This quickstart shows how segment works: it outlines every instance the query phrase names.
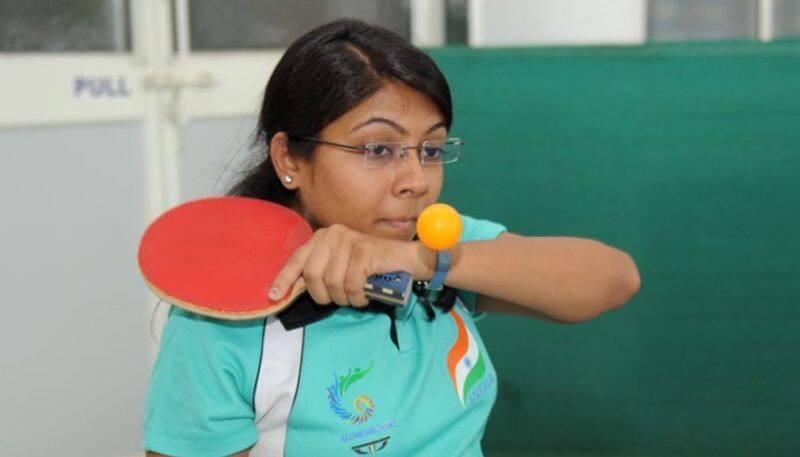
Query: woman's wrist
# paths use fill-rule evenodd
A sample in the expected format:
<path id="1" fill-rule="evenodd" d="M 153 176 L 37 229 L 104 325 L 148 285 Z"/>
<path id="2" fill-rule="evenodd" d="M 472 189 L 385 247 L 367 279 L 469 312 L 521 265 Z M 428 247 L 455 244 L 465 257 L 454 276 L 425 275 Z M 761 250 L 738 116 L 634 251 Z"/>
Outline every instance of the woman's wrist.
<path id="1" fill-rule="evenodd" d="M 419 241 L 413 241 L 414 262 L 414 266 L 410 272 L 414 280 L 421 280 L 428 281 L 434 276 L 436 267 L 437 257 L 437 252 L 427 247 Z"/>

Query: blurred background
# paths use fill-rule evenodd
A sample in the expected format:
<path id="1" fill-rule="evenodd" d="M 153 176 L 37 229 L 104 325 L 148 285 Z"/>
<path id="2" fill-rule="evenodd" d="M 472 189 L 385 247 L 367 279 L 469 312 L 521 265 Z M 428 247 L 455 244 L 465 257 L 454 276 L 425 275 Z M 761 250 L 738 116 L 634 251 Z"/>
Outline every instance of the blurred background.
<path id="1" fill-rule="evenodd" d="M 500 394 L 483 443 L 488 456 L 800 456 L 800 242 L 796 239 L 800 221 L 800 0 L 225 0 L 0 0 L 0 282 L 6 298 L 0 328 L 0 456 L 139 456 L 145 392 L 164 316 L 140 278 L 135 259 L 139 236 L 151 218 L 179 202 L 224 192 L 251 153 L 251 136 L 264 85 L 287 44 L 317 24 L 348 15 L 384 25 L 428 50 L 448 77 L 454 94 L 455 124 L 452 133 L 469 141 L 462 160 L 449 169 L 443 199 L 469 215 L 503 222 L 513 231 L 531 235 L 570 235 L 597 238 L 632 253 L 644 279 L 640 294 L 626 307 L 587 323 L 568 326 L 490 315 L 479 326 L 500 375 Z"/>

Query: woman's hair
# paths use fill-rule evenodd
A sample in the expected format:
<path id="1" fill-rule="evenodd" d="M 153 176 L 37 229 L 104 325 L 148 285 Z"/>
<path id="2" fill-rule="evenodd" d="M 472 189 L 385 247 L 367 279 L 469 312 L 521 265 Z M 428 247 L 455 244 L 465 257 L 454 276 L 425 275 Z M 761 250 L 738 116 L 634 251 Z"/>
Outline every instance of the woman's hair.
<path id="1" fill-rule="evenodd" d="M 450 89 L 444 75 L 430 57 L 390 30 L 354 19 L 339 19 L 314 29 L 299 38 L 290 46 L 273 71 L 266 88 L 253 145 L 258 155 L 241 180 L 232 186 L 227 194 L 266 200 L 290 207 L 296 204 L 295 191 L 287 189 L 282 185 L 269 157 L 269 143 L 277 132 L 285 132 L 289 138 L 288 153 L 306 159 L 312 158 L 316 144 L 294 138 L 315 137 L 329 124 L 370 97 L 388 83 L 402 84 L 426 96 L 438 108 L 448 131 L 452 122 L 452 105 Z M 435 317 L 431 305 L 450 311 L 455 301 L 455 290 L 446 287 L 434 303 L 430 303 L 418 283 L 414 288 L 431 320 Z M 370 307 L 389 314 L 394 328 L 393 311 L 373 302 Z"/>
<path id="2" fill-rule="evenodd" d="M 399 83 L 417 91 L 431 100 L 440 112 L 449 131 L 452 121 L 452 106 L 450 90 L 446 79 L 432 59 L 400 36 L 385 28 L 350 19 L 342 19 L 322 25 L 303 35 L 290 46 L 275 68 L 266 87 L 253 146 L 258 155 L 241 180 L 232 186 L 227 194 L 263 199 L 291 207 L 295 201 L 295 191 L 287 189 L 281 184 L 269 158 L 268 149 L 272 137 L 279 132 L 285 132 L 289 138 L 289 154 L 309 159 L 312 155 L 316 145 L 312 142 L 291 140 L 302 137 L 315 137 L 330 123 L 361 103 L 388 83 Z"/>

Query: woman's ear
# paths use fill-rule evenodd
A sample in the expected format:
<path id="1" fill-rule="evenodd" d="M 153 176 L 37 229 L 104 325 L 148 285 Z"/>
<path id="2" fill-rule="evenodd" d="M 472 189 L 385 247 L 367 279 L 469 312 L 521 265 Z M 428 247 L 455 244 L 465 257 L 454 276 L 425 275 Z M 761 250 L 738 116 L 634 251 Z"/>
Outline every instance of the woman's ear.
<path id="1" fill-rule="evenodd" d="M 270 141 L 269 150 L 270 159 L 280 181 L 288 189 L 297 190 L 301 175 L 301 159 L 289 153 L 289 138 L 285 132 L 277 132 Z"/>

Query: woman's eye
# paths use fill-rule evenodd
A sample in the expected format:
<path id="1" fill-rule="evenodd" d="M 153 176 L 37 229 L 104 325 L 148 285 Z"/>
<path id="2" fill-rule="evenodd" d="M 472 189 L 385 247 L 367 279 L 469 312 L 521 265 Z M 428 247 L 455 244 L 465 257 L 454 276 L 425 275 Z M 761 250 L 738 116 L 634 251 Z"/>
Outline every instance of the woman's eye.
<path id="1" fill-rule="evenodd" d="M 380 144 L 372 144 L 367 146 L 367 153 L 371 156 L 377 158 L 387 157 L 392 155 L 392 150 L 389 146 Z"/>
<path id="2" fill-rule="evenodd" d="M 440 148 L 428 146 L 429 147 L 423 147 L 422 150 L 422 156 L 427 159 L 434 159 L 440 157 L 442 154 L 442 149 Z"/>

